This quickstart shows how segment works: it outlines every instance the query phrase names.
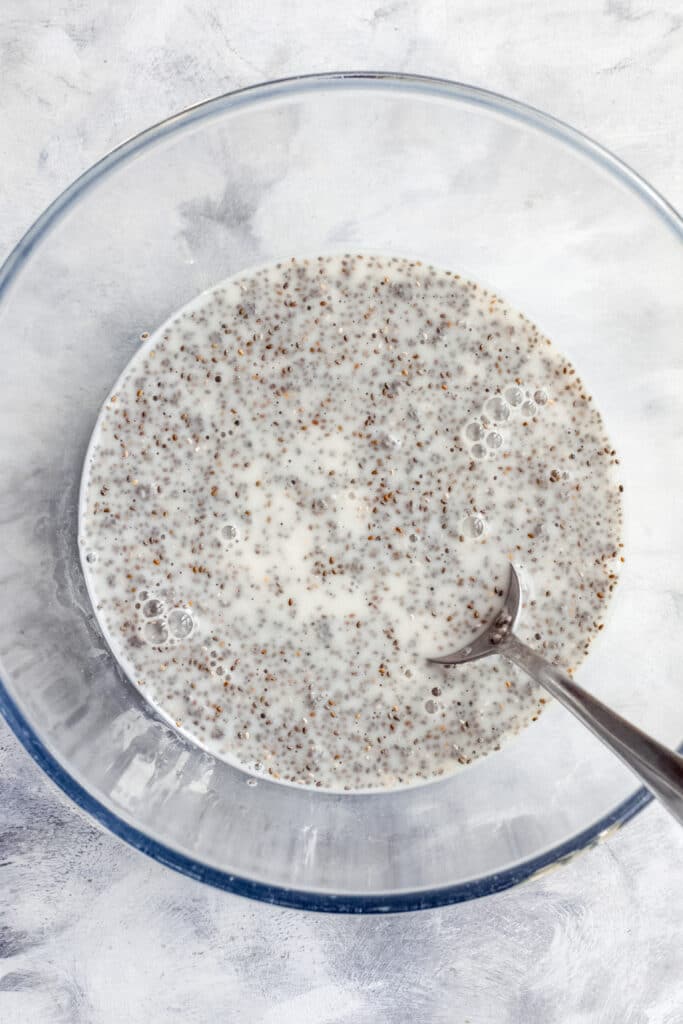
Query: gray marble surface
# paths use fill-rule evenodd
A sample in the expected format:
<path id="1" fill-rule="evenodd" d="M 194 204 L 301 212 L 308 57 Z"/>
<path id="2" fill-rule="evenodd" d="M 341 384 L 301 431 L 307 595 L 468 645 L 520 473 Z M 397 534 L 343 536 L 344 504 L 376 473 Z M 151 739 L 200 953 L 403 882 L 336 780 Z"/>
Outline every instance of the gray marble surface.
<path id="1" fill-rule="evenodd" d="M 5 726 L 0 724 L 0 1016 L 1 1024 L 95 1024 L 226 1021 L 235 1024 L 410 1022 L 417 1024 L 676 1024 L 683 1020 L 682 835 L 658 807 L 651 807 L 619 834 L 574 862 L 516 890 L 463 906 L 382 919 L 325 917 L 262 906 L 203 887 L 154 864 L 87 822 L 45 779 Z M 465 5 L 437 0 L 331 4 L 302 0 L 290 3 L 205 0 L 105 4 L 98 0 L 5 0 L 0 12 L 1 122 L 0 252 L 5 253 L 50 200 L 86 167 L 120 141 L 182 107 L 238 86 L 295 73 L 353 67 L 385 68 L 441 75 L 498 90 L 552 112 L 608 145 L 679 206 L 683 197 L 680 127 L 683 14 L 680 5 L 622 0 L 535 3 L 489 0 Z"/>

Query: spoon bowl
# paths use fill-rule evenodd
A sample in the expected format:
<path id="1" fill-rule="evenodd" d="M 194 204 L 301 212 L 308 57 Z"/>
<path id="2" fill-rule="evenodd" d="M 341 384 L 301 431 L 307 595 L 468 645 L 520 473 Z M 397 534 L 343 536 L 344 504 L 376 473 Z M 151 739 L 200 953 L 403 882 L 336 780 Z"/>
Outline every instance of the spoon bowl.
<path id="1" fill-rule="evenodd" d="M 577 684 L 570 676 L 519 639 L 514 632 L 521 610 L 521 583 L 515 567 L 511 564 L 508 586 L 502 609 L 491 623 L 469 644 L 448 655 L 427 659 L 432 663 L 453 666 L 498 654 L 507 658 L 522 669 L 561 703 L 636 774 L 679 823 L 683 824 L 683 757 L 664 746 L 627 721 Z"/>
<path id="2" fill-rule="evenodd" d="M 501 610 L 492 622 L 470 643 L 450 654 L 426 659 L 431 663 L 447 666 L 462 664 L 484 658 L 497 653 L 502 653 L 500 648 L 507 636 L 514 631 L 521 611 L 522 595 L 521 581 L 515 567 L 511 565 L 507 590 Z"/>

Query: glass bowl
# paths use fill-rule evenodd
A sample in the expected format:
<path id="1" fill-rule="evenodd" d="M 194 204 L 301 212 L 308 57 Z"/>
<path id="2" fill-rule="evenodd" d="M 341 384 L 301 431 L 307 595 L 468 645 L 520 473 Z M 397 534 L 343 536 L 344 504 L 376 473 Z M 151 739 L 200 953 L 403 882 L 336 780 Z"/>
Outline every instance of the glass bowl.
<path id="1" fill-rule="evenodd" d="M 101 636 L 84 587 L 77 549 L 77 501 L 83 458 L 102 401 L 146 332 L 202 290 L 247 266 L 298 254 L 370 249 L 422 258 L 488 285 L 537 323 L 577 367 L 603 413 L 624 465 L 627 562 L 607 627 L 578 675 L 583 684 L 671 746 L 683 737 L 682 665 L 677 643 L 683 602 L 681 387 L 683 383 L 682 224 L 668 204 L 622 163 L 585 137 L 546 115 L 494 94 L 450 82 L 388 74 L 351 73 L 316 76 L 266 84 L 211 100 L 151 128 L 99 162 L 60 196 L 27 233 L 0 271 L 2 539 L 0 550 L 0 707 L 14 731 L 40 765 L 74 801 L 112 831 L 159 861 L 213 885 L 272 902 L 322 911 L 402 911 L 465 900 L 505 888 L 574 853 L 630 817 L 649 799 L 631 775 L 558 706 L 498 752 L 439 782 L 384 793 L 336 794 L 258 780 L 194 746 L 155 713 L 119 671 Z"/>

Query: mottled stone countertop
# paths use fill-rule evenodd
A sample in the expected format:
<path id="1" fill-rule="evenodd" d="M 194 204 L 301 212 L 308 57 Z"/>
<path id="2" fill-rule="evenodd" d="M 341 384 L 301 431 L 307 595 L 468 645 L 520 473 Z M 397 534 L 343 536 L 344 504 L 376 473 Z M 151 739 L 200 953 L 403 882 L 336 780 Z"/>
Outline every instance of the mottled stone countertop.
<path id="1" fill-rule="evenodd" d="M 651 806 L 619 834 L 561 869 L 501 895 L 445 909 L 385 918 L 342 918 L 271 908 L 210 889 L 159 866 L 92 825 L 53 788 L 2 722 L 0 732 L 0 1020 L 4 1024 L 185 1024 L 224 1021 L 237 1024 L 408 1022 L 422 1024 L 676 1024 L 683 1020 L 683 835 L 659 808 Z M 448 3 L 441 0 L 330 3 L 227 0 L 170 0 L 156 4 L 94 0 L 5 0 L 0 15 L 2 150 L 0 165 L 0 252 L 4 255 L 47 204 L 80 172 L 125 138 L 191 103 L 252 82 L 296 73 L 345 68 L 383 68 L 439 75 L 487 87 L 548 110 L 605 143 L 679 206 L 683 195 L 680 124 L 683 56 L 683 13 L 679 3 L 649 0 Z"/>

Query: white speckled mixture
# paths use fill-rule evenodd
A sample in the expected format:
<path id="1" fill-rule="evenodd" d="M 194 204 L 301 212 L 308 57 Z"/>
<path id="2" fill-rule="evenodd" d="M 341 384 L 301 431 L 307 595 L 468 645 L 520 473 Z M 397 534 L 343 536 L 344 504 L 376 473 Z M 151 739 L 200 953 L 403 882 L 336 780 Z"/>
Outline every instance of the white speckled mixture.
<path id="1" fill-rule="evenodd" d="M 232 279 L 199 296 L 142 345 L 105 405 L 86 460 L 80 526 L 86 576 L 100 622 L 119 661 L 149 699 L 191 737 L 218 755 L 282 780 L 340 789 L 394 786 L 439 776 L 490 752 L 538 715 L 545 700 L 541 692 L 504 660 L 491 659 L 452 670 L 426 664 L 425 657 L 454 648 L 475 634 L 499 606 L 512 559 L 530 585 L 519 635 L 573 670 L 600 628 L 621 559 L 621 506 L 615 456 L 600 417 L 573 368 L 525 317 L 473 282 L 407 259 L 349 255 L 287 261 Z"/>

